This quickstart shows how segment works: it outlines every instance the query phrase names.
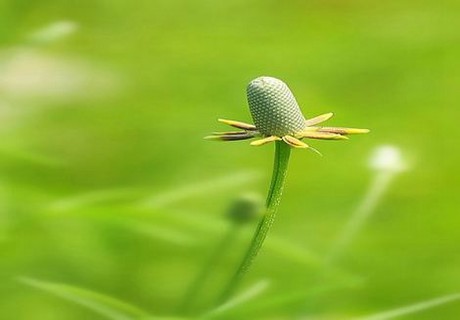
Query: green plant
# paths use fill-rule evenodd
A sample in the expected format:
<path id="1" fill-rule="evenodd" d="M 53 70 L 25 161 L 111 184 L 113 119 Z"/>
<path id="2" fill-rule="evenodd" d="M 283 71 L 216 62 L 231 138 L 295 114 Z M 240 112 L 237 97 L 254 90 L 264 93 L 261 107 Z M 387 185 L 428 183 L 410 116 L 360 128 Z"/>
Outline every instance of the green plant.
<path id="1" fill-rule="evenodd" d="M 247 87 L 247 95 L 250 111 L 255 125 L 237 121 L 221 119 L 218 120 L 243 131 L 218 132 L 206 137 L 208 139 L 227 141 L 242 140 L 257 137 L 262 138 L 251 142 L 251 146 L 258 146 L 275 141 L 275 152 L 273 172 L 270 186 L 266 200 L 266 211 L 259 223 L 252 240 L 235 274 L 222 294 L 221 300 L 225 301 L 232 293 L 240 280 L 250 267 L 260 250 L 275 219 L 286 179 L 291 147 L 298 148 L 308 148 L 317 151 L 302 141 L 303 138 L 332 140 L 341 140 L 348 139 L 347 134 L 368 133 L 367 129 L 344 128 L 338 127 L 319 127 L 315 125 L 327 120 L 333 116 L 332 112 L 309 119 L 305 119 L 293 94 L 284 82 L 276 78 L 263 76 L 252 80 Z"/>

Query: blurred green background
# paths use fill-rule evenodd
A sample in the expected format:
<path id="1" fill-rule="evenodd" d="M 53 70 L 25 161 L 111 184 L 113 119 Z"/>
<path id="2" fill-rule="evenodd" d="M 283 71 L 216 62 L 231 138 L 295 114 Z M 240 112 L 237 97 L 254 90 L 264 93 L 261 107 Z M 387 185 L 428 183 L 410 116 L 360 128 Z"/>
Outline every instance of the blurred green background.
<path id="1" fill-rule="evenodd" d="M 99 302 L 92 304 L 87 292 L 97 292 L 133 305 L 153 316 L 179 316 L 176 308 L 194 278 L 229 227 L 223 214 L 233 199 L 246 192 L 265 194 L 271 174 L 273 146 L 251 148 L 247 142 L 217 143 L 202 140 L 209 132 L 228 129 L 215 121 L 219 117 L 251 122 L 244 93 L 247 82 L 260 75 L 278 76 L 289 84 L 307 117 L 333 111 L 336 116 L 327 124 L 371 128 L 371 134 L 343 142 L 309 141 L 325 155 L 321 158 L 309 151 L 295 150 L 279 215 L 267 243 L 239 290 L 251 297 L 213 316 L 220 319 L 352 319 L 460 292 L 460 223 L 458 200 L 460 154 L 458 150 L 460 18 L 458 1 L 290 1 L 258 0 L 52 1 L 2 0 L 0 4 L 0 319 L 131 319 L 136 312 L 126 311 L 126 317 L 106 311 Z M 359 232 L 334 265 L 323 263 L 339 234 L 363 199 L 376 174 L 367 164 L 374 149 L 383 144 L 396 145 L 406 159 L 408 170 L 396 176 Z M 232 274 L 254 228 L 254 224 L 243 229 L 212 266 L 209 279 L 194 299 L 191 314 L 206 312 Z M 460 303 L 456 301 L 401 318 L 408 319 L 459 319 Z M 83 288 L 86 294 L 80 294 L 54 283 Z"/>

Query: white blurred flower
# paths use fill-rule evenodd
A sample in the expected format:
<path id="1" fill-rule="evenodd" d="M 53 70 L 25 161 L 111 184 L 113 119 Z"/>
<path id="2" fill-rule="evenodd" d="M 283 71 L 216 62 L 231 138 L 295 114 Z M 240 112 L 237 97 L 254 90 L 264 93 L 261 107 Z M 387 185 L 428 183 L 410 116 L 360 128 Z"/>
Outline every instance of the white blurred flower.
<path id="1" fill-rule="evenodd" d="M 7 51 L 0 56 L 0 91 L 5 98 L 12 98 L 16 101 L 31 100 L 42 98 L 46 100 L 67 100 L 84 99 L 90 97 L 98 96 L 118 91 L 119 77 L 112 73 L 102 69 L 86 61 L 75 59 L 71 59 L 60 56 L 46 54 L 34 49 L 26 48 L 15 48 Z"/>
<path id="2" fill-rule="evenodd" d="M 394 173 L 401 172 L 407 170 L 407 164 L 402 155 L 401 151 L 398 147 L 391 145 L 383 145 L 376 148 L 371 156 L 369 160 L 369 166 L 373 169 L 377 171 L 393 172 Z"/>
<path id="3" fill-rule="evenodd" d="M 43 44 L 54 42 L 62 39 L 71 35 L 77 31 L 79 27 L 77 23 L 73 21 L 64 20 L 62 21 L 56 21 L 49 24 L 44 27 L 37 30 L 33 32 L 29 35 L 28 39 L 33 42 Z"/>

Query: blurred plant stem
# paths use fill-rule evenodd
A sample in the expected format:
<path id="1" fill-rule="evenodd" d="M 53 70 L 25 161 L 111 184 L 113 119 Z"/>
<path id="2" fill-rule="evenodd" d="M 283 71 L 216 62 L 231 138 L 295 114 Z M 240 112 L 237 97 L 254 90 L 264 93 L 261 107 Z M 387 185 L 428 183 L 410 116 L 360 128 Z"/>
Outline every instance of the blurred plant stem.
<path id="1" fill-rule="evenodd" d="M 369 187 L 360 204 L 352 214 L 348 222 L 343 228 L 325 261 L 329 265 L 340 259 L 347 248 L 364 226 L 366 222 L 371 216 L 383 196 L 390 186 L 395 177 L 402 172 L 408 170 L 408 164 L 401 151 L 397 146 L 389 145 L 381 145 L 375 149 L 369 160 L 369 166 L 376 174 Z"/>
<path id="2" fill-rule="evenodd" d="M 396 174 L 395 172 L 382 171 L 377 174 L 370 185 L 369 188 L 362 201 L 343 228 L 326 259 L 326 264 L 332 264 L 338 261 L 359 232 L 364 226 L 367 221 L 375 210 L 379 202 L 390 186 Z"/>
<path id="3" fill-rule="evenodd" d="M 266 201 L 266 211 L 258 225 L 250 245 L 236 272 L 226 287 L 225 287 L 218 303 L 221 303 L 225 301 L 230 297 L 244 275 L 249 269 L 258 254 L 269 231 L 274 221 L 281 198 L 287 173 L 288 165 L 291 151 L 291 147 L 282 141 L 276 141 L 275 146 L 275 151 L 273 172 L 271 182 Z"/>
<path id="4" fill-rule="evenodd" d="M 9 226 L 8 209 L 8 200 L 6 194 L 6 189 L 1 181 L 0 182 L 0 243 L 7 240 L 8 236 Z"/>
<path id="5" fill-rule="evenodd" d="M 232 223 L 228 229 L 226 233 L 217 246 L 205 262 L 203 266 L 190 285 L 187 290 L 177 310 L 178 314 L 188 314 L 195 300 L 199 295 L 199 293 L 212 271 L 215 267 L 216 262 L 220 260 L 221 256 L 227 252 L 229 245 L 233 243 L 235 238 L 237 234 L 240 229 L 240 224 Z"/>

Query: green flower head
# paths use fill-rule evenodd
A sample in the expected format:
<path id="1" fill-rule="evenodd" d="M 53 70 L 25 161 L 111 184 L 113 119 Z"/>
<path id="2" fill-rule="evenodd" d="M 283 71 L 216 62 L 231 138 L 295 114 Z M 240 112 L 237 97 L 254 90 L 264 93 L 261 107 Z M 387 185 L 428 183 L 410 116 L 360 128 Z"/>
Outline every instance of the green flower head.
<path id="1" fill-rule="evenodd" d="M 269 77 L 259 77 L 250 82 L 247 88 L 247 97 L 250 110 L 254 122 L 260 133 L 268 136 L 273 135 L 280 136 L 293 135 L 297 132 L 302 131 L 305 127 L 305 119 L 292 92 L 284 82 L 275 78 Z"/>
<path id="2" fill-rule="evenodd" d="M 252 142 L 251 145 L 258 146 L 274 141 L 281 140 L 293 147 L 298 148 L 309 148 L 311 147 L 302 141 L 302 138 L 332 140 L 341 140 L 348 139 L 348 135 L 353 134 L 366 133 L 370 131 L 366 129 L 345 128 L 339 127 L 321 127 L 316 125 L 331 118 L 333 114 L 329 113 L 308 119 L 304 117 L 294 96 L 288 86 L 282 81 L 273 77 L 263 76 L 255 79 L 250 82 L 247 88 L 247 96 L 249 107 L 255 125 L 231 120 L 219 119 L 219 121 L 243 131 L 216 132 L 205 138 L 210 139 L 226 141 L 241 140 L 258 137 L 262 138 Z"/>

